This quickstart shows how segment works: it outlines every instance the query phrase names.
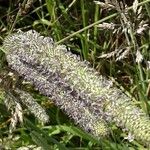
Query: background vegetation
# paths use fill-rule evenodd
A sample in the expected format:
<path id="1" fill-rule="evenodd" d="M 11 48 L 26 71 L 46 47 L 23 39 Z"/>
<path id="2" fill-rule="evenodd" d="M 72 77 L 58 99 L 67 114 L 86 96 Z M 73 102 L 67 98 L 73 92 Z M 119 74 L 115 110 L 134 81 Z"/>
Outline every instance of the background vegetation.
<path id="1" fill-rule="evenodd" d="M 87 59 L 94 68 L 102 74 L 113 79 L 120 88 L 125 89 L 129 95 L 136 99 L 135 104 L 142 108 L 145 113 L 150 114 L 150 86 L 149 82 L 150 72 L 150 55 L 149 51 L 150 47 L 150 0 L 133 1 L 109 0 L 104 1 L 82 0 L 12 0 L 0 0 L 0 42 L 1 46 L 5 37 L 13 32 L 20 30 L 26 31 L 32 28 L 46 36 L 51 36 L 59 44 L 65 44 L 74 53 L 81 56 L 81 60 Z M 0 51 L 0 104 L 0 149 L 23 149 L 23 145 L 27 149 L 40 149 L 41 147 L 46 150 L 51 149 L 81 149 L 113 150 L 134 149 L 146 149 L 144 146 L 137 142 L 132 140 L 128 136 L 126 140 L 120 129 L 116 128 L 114 129 L 115 133 L 106 139 L 98 140 L 74 125 L 74 123 L 47 98 L 41 95 L 28 84 L 24 83 L 23 79 L 17 76 L 7 65 L 4 52 Z M 20 86 L 27 90 L 37 101 L 40 104 L 46 109 L 47 113 L 50 117 L 50 122 L 46 124 L 42 124 L 38 119 L 31 115 L 26 107 L 23 107 L 21 111 L 24 115 L 24 123 L 18 123 L 19 120 L 17 114 L 19 110 L 9 107 L 8 103 L 11 96 L 11 90 Z M 9 112 L 5 110 L 9 108 Z"/>

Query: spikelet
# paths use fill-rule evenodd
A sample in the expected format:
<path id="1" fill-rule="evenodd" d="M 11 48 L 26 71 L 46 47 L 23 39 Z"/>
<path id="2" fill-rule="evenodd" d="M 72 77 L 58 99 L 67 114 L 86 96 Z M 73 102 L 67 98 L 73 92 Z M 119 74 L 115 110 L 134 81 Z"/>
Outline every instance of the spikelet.
<path id="1" fill-rule="evenodd" d="M 37 119 L 43 123 L 45 123 L 49 122 L 49 117 L 46 113 L 44 109 L 45 108 L 42 108 L 40 104 L 38 104 L 34 98 L 28 93 L 19 89 L 16 89 L 15 91 L 19 96 L 19 100 L 29 109 L 32 114 L 34 114 L 34 115 Z"/>
<path id="2" fill-rule="evenodd" d="M 18 122 L 22 123 L 23 121 L 23 111 L 21 105 L 17 100 L 16 102 L 16 98 L 14 101 L 14 98 L 10 92 L 8 90 L 7 92 L 2 90 L 1 92 L 0 90 L 0 95 L 3 100 L 6 107 L 11 113 L 10 123 L 9 127 L 9 131 L 11 134 L 13 130 L 14 132 L 14 128 L 15 130 Z"/>
<path id="3" fill-rule="evenodd" d="M 43 94 L 53 99 L 56 104 L 66 111 L 68 115 L 72 117 L 75 121 L 77 123 L 86 130 L 97 136 L 102 135 L 102 132 L 104 136 L 107 132 L 107 128 L 105 124 L 105 121 L 109 123 L 115 122 L 117 126 L 127 129 L 136 139 L 148 145 L 150 142 L 150 122 L 148 117 L 137 107 L 133 103 L 130 98 L 126 95 L 119 89 L 114 86 L 111 81 L 97 74 L 94 69 L 90 68 L 86 62 L 82 62 L 74 55 L 67 51 L 65 45 L 56 45 L 51 38 L 47 37 L 40 36 L 40 34 L 35 31 L 21 32 L 21 31 L 7 37 L 4 42 L 3 46 L 6 51 L 6 55 L 8 64 L 22 76 L 32 84 Z"/>

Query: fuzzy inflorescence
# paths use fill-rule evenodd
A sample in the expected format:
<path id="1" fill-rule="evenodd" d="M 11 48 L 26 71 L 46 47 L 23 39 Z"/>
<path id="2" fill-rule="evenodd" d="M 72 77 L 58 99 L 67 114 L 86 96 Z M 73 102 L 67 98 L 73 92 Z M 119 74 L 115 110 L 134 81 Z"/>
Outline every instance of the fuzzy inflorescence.
<path id="1" fill-rule="evenodd" d="M 49 122 L 49 117 L 46 113 L 44 108 L 42 108 L 40 104 L 38 104 L 32 96 L 28 93 L 19 89 L 16 89 L 15 91 L 19 96 L 19 100 L 29 109 L 32 114 L 34 114 L 34 115 L 37 119 L 43 123 L 45 123 Z"/>
<path id="2" fill-rule="evenodd" d="M 53 99 L 55 104 L 59 106 L 82 127 L 87 131 L 90 132 L 96 136 L 107 135 L 108 129 L 106 123 L 110 123 L 115 122 L 117 126 L 127 129 L 136 139 L 141 141 L 145 144 L 150 144 L 150 122 L 148 117 L 137 107 L 133 103 L 130 98 L 126 95 L 119 89 L 113 85 L 111 81 L 102 76 L 98 75 L 94 69 L 90 68 L 87 62 L 80 61 L 80 59 L 74 55 L 67 51 L 66 47 L 63 45 L 56 45 L 51 38 L 42 36 L 35 31 L 31 30 L 27 32 L 19 32 L 9 36 L 4 40 L 4 44 L 3 46 L 6 52 L 7 61 L 11 68 L 15 70 L 22 76 L 32 84 L 43 94 Z"/>

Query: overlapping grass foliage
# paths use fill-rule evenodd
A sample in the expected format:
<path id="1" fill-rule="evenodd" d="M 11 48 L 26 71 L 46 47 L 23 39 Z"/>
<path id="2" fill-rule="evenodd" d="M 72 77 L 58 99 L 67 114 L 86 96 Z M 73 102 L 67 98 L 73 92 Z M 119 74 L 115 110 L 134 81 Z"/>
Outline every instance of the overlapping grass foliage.
<path id="1" fill-rule="evenodd" d="M 14 1 L 10 0 L 9 2 L 3 1 L 1 3 L 1 9 L 0 20 L 1 24 L 0 29 L 1 34 L 0 41 L 2 43 L 5 36 L 20 29 L 26 31 L 30 29 L 34 29 L 43 34 L 53 37 L 58 44 L 63 43 L 74 53 L 89 61 L 94 68 L 102 74 L 110 78 L 113 78 L 119 88 L 125 90 L 127 94 L 134 98 L 133 100 L 138 107 L 142 108 L 145 113 L 149 116 L 150 108 L 149 104 L 150 88 L 149 80 L 150 58 L 149 50 L 150 48 L 150 29 L 149 25 L 150 15 L 150 0 L 143 0 L 139 1 L 135 0 L 133 4 L 115 0 L 102 2 L 103 1 L 81 0 L 68 0 L 64 1 L 58 0 L 44 0 L 46 1 L 34 0 Z M 8 68 L 7 63 L 5 59 L 5 55 L 2 50 L 0 53 L 0 77 L 1 81 L 0 90 L 1 95 L 0 106 L 0 145 L 5 149 L 19 149 L 21 146 L 34 148 L 41 147 L 46 150 L 51 149 L 115 149 L 148 149 L 136 141 L 134 141 L 132 135 L 126 135 L 114 125 L 112 129 L 111 134 L 108 138 L 99 140 L 93 137 L 75 126 L 73 122 L 62 112 L 47 98 L 39 94 L 30 84 L 26 83 L 14 72 Z M 45 124 L 40 123 L 38 119 L 34 118 L 30 113 L 28 109 L 25 105 L 20 105 L 18 98 L 14 96 L 13 90 L 17 88 L 22 89 L 28 92 L 46 109 L 51 121 Z M 18 123 L 23 121 L 23 123 Z"/>

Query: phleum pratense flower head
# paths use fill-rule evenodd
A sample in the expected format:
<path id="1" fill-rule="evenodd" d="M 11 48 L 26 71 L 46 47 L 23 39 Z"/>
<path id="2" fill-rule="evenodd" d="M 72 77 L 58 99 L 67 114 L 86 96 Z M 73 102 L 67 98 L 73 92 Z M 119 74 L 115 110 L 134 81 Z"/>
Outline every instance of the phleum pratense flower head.
<path id="1" fill-rule="evenodd" d="M 3 48 L 5 49 L 6 53 L 7 60 L 10 67 L 15 70 L 28 81 L 32 84 L 43 94 L 49 97 L 53 100 L 55 104 L 65 111 L 74 121 L 87 131 L 98 137 L 103 136 L 108 134 L 108 128 L 106 123 L 114 123 L 123 129 L 127 129 L 134 137 L 136 139 L 148 145 L 150 142 L 150 122 L 148 117 L 137 107 L 133 103 L 130 98 L 126 95 L 119 89 L 113 85 L 111 81 L 102 76 L 98 75 L 94 69 L 90 68 L 87 62 L 80 61 L 79 58 L 67 51 L 66 47 L 63 45 L 59 45 L 55 44 L 51 38 L 42 36 L 35 31 L 31 30 L 27 32 L 19 32 L 11 35 L 7 37 L 4 41 Z"/>

